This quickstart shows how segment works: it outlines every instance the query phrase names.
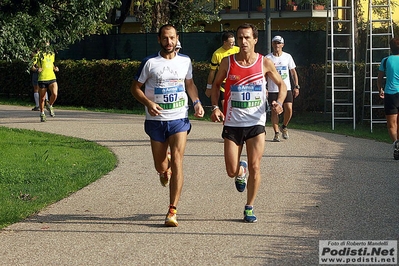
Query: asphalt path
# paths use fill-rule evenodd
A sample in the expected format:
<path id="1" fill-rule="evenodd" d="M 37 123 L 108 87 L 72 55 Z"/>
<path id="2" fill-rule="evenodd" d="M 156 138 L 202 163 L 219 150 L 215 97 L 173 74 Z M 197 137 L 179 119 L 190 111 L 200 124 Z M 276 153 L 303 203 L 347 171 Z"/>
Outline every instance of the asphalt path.
<path id="1" fill-rule="evenodd" d="M 154 169 L 148 138 L 143 129 L 144 116 L 78 111 L 56 110 L 56 116 L 40 123 L 39 114 L 25 107 L 0 105 L 0 126 L 28 129 L 81 138 L 94 141 L 111 149 L 119 159 L 115 169 L 100 179 L 70 196 L 44 209 L 36 215 L 6 228 L 0 232 L 0 265 L 319 265 L 319 240 L 397 240 L 399 235 L 399 161 L 393 160 L 391 144 L 333 134 L 290 130 L 290 139 L 277 143 L 271 142 L 273 135 L 272 129 L 267 126 L 267 140 L 261 167 L 262 182 L 255 205 L 258 222 L 253 224 L 244 223 L 242 219 L 247 194 L 237 192 L 233 181 L 225 173 L 221 124 L 204 121 L 192 121 L 192 130 L 188 138 L 184 161 L 185 182 L 178 210 L 179 227 L 173 228 L 164 227 L 163 222 L 167 211 L 169 195 L 168 189 L 161 186 Z"/>

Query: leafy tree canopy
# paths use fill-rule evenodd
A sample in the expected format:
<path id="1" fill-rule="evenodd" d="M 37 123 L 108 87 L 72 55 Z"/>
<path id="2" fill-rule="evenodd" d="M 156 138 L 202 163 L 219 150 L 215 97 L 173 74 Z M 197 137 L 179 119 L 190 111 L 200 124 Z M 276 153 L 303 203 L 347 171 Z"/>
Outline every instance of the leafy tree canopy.
<path id="1" fill-rule="evenodd" d="M 107 20 L 111 11 L 121 5 L 121 0 L 0 0 L 0 59 L 13 60 L 17 59 L 27 61 L 30 59 L 32 51 L 36 49 L 44 50 L 49 49 L 58 50 L 67 48 L 71 44 L 89 35 L 107 33 L 112 26 Z M 46 41 L 50 41 L 51 46 L 46 46 Z"/>
<path id="2" fill-rule="evenodd" d="M 220 21 L 218 13 L 222 7 L 219 1 L 211 0 L 133 0 L 134 10 L 136 16 L 142 24 L 142 31 L 147 32 L 157 32 L 162 25 L 169 23 L 174 25 L 180 31 L 200 31 L 204 29 L 199 26 L 203 23 L 211 23 L 215 21 Z"/>

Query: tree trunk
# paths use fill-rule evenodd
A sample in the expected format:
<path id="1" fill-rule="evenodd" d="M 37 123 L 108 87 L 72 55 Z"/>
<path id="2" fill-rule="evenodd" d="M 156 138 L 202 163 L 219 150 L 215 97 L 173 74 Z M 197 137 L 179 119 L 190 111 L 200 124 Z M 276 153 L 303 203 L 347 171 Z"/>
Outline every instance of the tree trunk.
<path id="1" fill-rule="evenodd" d="M 169 5 L 169 1 L 168 0 L 164 0 L 164 1 L 157 3 L 153 6 L 153 16 L 151 32 L 158 32 L 160 27 L 165 24 L 169 23 L 170 11 Z"/>

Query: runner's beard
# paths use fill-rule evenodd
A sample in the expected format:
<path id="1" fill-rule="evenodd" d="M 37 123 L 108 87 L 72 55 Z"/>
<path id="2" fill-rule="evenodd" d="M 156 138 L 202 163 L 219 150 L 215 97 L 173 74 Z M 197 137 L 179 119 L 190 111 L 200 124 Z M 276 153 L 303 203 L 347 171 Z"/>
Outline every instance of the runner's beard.
<path id="1" fill-rule="evenodd" d="M 170 54 L 175 52 L 175 48 L 174 48 L 170 50 L 168 50 L 168 46 L 162 46 L 162 51 L 166 54 Z"/>

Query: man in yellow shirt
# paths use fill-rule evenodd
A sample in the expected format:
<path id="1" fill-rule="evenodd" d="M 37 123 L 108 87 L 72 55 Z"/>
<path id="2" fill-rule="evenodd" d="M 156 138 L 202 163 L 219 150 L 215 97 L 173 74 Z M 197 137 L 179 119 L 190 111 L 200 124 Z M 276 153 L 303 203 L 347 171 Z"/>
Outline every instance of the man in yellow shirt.
<path id="1" fill-rule="evenodd" d="M 233 32 L 224 32 L 222 36 L 223 45 L 214 52 L 211 59 L 210 70 L 207 81 L 207 87 L 205 93 L 208 98 L 211 94 L 212 84 L 216 73 L 223 58 L 228 56 L 234 54 L 238 53 L 240 51 L 239 47 L 235 46 L 235 38 Z M 225 79 L 220 88 L 220 103 L 223 110 L 224 98 L 224 89 Z"/>
<path id="2" fill-rule="evenodd" d="M 53 108 L 53 105 L 57 98 L 58 94 L 58 86 L 55 73 L 59 71 L 58 67 L 54 66 L 55 57 L 55 53 L 43 53 L 38 55 L 37 60 L 35 64 L 37 67 L 37 72 L 39 73 L 38 77 L 39 93 L 39 98 L 40 114 L 41 122 L 46 122 L 46 116 L 44 113 L 44 107 L 45 103 L 46 93 L 49 88 L 51 94 L 49 102 L 48 111 L 50 112 L 50 116 L 54 117 L 55 115 Z"/>

